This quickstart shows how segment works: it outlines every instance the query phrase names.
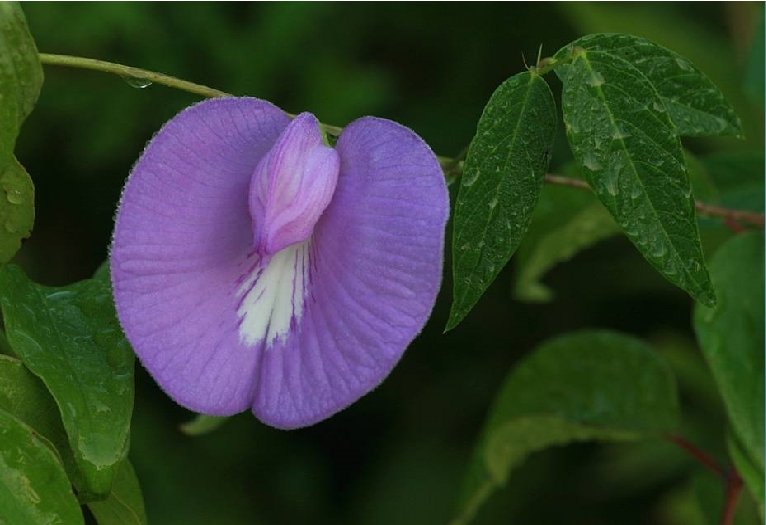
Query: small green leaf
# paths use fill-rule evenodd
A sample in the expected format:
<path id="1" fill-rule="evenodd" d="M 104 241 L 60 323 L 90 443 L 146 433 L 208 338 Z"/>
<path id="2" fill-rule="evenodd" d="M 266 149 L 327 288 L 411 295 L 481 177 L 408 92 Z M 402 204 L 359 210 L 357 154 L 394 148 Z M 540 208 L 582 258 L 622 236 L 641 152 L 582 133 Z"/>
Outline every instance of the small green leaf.
<path id="1" fill-rule="evenodd" d="M 0 161 L 0 264 L 7 262 L 14 256 L 20 247 L 22 239 L 29 237 L 34 223 L 34 186 L 28 174 L 12 154 L 6 162 Z"/>
<path id="2" fill-rule="evenodd" d="M 581 251 L 620 231 L 608 212 L 591 193 L 553 186 L 545 186 L 542 190 L 539 204 L 535 210 L 529 232 L 516 255 L 518 271 L 515 289 L 516 297 L 524 301 L 541 302 L 550 300 L 554 293 L 539 280 L 558 263 L 568 260 Z"/>
<path id="3" fill-rule="evenodd" d="M 714 83 L 688 60 L 672 51 L 640 37 L 623 34 L 595 34 L 583 37 L 571 43 L 571 48 L 579 47 L 588 52 L 598 52 L 621 58 L 639 70 L 652 85 L 680 136 L 701 136 L 730 135 L 741 136 L 742 130 L 741 123 L 734 110 Z M 662 107 L 652 109 L 663 111 Z"/>
<path id="4" fill-rule="evenodd" d="M 85 498 L 107 495 L 110 489 L 115 467 L 125 456 L 128 448 L 130 421 L 133 404 L 133 355 L 116 320 L 107 272 L 101 269 L 93 278 L 60 288 L 49 288 L 32 283 L 17 266 L 10 265 L 0 270 L 0 297 L 8 340 L 16 353 L 28 368 L 43 381 L 57 403 L 77 464 L 85 479 Z"/>
<path id="5" fill-rule="evenodd" d="M 192 436 L 202 435 L 214 431 L 230 419 L 229 417 L 211 416 L 203 414 L 199 414 L 193 419 L 179 426 L 184 434 Z"/>
<path id="6" fill-rule="evenodd" d="M 19 249 L 21 240 L 29 236 L 34 222 L 34 187 L 29 176 L 12 154 L 21 123 L 32 110 L 37 100 L 43 81 L 43 74 L 36 47 L 27 27 L 23 12 L 17 2 L 0 2 L 0 265 L 11 259 Z"/>
<path id="7" fill-rule="evenodd" d="M 0 408 L 0 523 L 34 525 L 47 525 L 53 523 L 77 525 L 84 523 L 81 511 L 62 466 L 53 451 L 41 440 L 32 429 Z"/>
<path id="8" fill-rule="evenodd" d="M 543 344 L 511 371 L 494 404 L 474 454 L 454 525 L 468 523 L 493 490 L 505 483 L 511 470 L 533 452 L 550 446 L 585 440 L 624 440 L 656 436 L 675 427 L 679 416 L 676 388 L 669 367 L 644 343 L 629 336 L 603 331 L 585 331 L 563 336 Z"/>
<path id="9" fill-rule="evenodd" d="M 454 328 L 468 313 L 514 253 L 526 232 L 539 196 L 554 137 L 557 118 L 555 104 L 547 83 L 535 73 L 525 72 L 513 76 L 501 85 L 491 97 L 479 121 L 476 134 L 469 147 L 455 210 L 452 250 L 454 285 L 452 307 L 446 330 Z"/>
<path id="10" fill-rule="evenodd" d="M 128 460 L 124 460 L 120 465 L 114 479 L 111 493 L 105 500 L 89 502 L 88 506 L 99 525 L 146 525 L 147 521 L 145 513 L 143 498 L 138 480 L 132 466 Z"/>
<path id="11" fill-rule="evenodd" d="M 610 52 L 567 47 L 557 53 L 558 65 L 555 70 L 564 83 L 562 98 L 563 114 L 569 143 L 593 190 L 640 252 L 665 278 L 705 304 L 714 304 L 715 298 L 705 265 L 688 175 L 680 142 L 662 101 L 647 78 L 628 61 Z"/>
<path id="12" fill-rule="evenodd" d="M 762 478 L 764 473 L 764 336 L 764 239 L 761 233 L 755 232 L 736 236 L 719 248 L 711 262 L 710 269 L 712 278 L 720 299 L 718 305 L 712 309 L 697 304 L 694 314 L 694 327 L 701 347 L 725 404 L 733 432 L 757 467 Z"/>

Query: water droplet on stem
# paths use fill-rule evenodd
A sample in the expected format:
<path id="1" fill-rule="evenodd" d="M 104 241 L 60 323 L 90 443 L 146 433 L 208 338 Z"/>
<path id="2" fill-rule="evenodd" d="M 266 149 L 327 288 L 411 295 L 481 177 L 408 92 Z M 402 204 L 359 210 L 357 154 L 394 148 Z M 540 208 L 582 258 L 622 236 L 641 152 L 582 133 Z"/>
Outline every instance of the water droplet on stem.
<path id="1" fill-rule="evenodd" d="M 137 89 L 143 89 L 151 85 L 152 85 L 152 81 L 144 78 L 135 77 L 127 76 L 122 76 L 123 80 L 129 85 Z"/>

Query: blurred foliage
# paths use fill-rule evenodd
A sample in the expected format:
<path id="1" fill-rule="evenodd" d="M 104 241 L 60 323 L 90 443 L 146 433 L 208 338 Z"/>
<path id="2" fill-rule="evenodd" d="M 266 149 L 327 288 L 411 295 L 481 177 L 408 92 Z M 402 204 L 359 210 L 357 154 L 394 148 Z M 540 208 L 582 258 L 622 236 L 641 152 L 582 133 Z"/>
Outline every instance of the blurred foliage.
<path id="1" fill-rule="evenodd" d="M 447 335 L 440 334 L 447 317 L 449 277 L 431 322 L 383 386 L 337 416 L 309 429 L 285 433 L 264 426 L 246 413 L 211 433 L 190 438 L 178 429 L 193 416 L 173 404 L 138 368 L 130 457 L 142 485 L 149 522 L 166 525 L 270 523 L 380 523 L 415 524 L 444 523 L 449 519 L 476 439 L 490 403 L 511 366 L 543 339 L 578 328 L 597 326 L 673 343 L 656 346 L 671 359 L 678 376 L 686 436 L 726 461 L 725 415 L 692 338 L 689 299 L 658 276 L 623 237 L 601 243 L 548 272 L 544 283 L 556 292 L 553 303 L 526 305 L 512 299 L 513 261 L 460 328 Z M 747 139 L 694 139 L 685 143 L 695 155 L 720 159 L 707 169 L 725 168 L 720 160 L 741 151 L 752 151 L 763 174 L 763 84 L 745 82 L 763 6 L 755 3 L 377 4 L 315 3 L 220 3 L 168 4 L 118 3 L 23 4 L 30 27 L 41 52 L 76 54 L 157 70 L 234 93 L 265 97 L 292 113 L 310 109 L 324 122 L 342 125 L 359 116 L 373 114 L 397 120 L 419 132 L 439 155 L 457 154 L 469 142 L 487 98 L 504 79 L 523 69 L 522 52 L 530 63 L 542 42 L 546 55 L 585 33 L 620 31 L 647 37 L 688 57 L 720 87 L 742 118 Z M 24 126 L 15 151 L 37 185 L 36 229 L 16 259 L 35 281 L 55 286 L 88 277 L 106 257 L 114 210 L 124 179 L 145 143 L 162 123 L 197 97 L 157 86 L 137 90 L 117 78 L 93 72 L 48 68 L 40 101 Z M 477 523 L 658 524 L 704 523 L 686 517 L 715 514 L 721 502 L 701 495 L 695 484 L 701 469 L 678 450 L 661 442 L 622 446 L 574 445 L 533 455 L 482 512 Z M 561 128 L 552 153 L 554 171 L 570 158 Z M 744 494 L 742 515 L 752 504 Z M 551 77 L 555 92 L 561 85 Z"/>

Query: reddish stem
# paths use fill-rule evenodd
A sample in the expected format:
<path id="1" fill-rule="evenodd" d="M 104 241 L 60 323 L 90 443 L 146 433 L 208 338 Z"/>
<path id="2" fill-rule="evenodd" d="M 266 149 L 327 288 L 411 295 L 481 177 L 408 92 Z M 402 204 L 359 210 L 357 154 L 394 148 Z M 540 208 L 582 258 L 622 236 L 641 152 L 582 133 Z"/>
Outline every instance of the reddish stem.
<path id="1" fill-rule="evenodd" d="M 726 472 L 714 458 L 681 436 L 673 435 L 666 435 L 666 439 L 678 446 L 698 461 L 704 466 L 721 478 L 726 480 L 727 476 Z"/>
<path id="2" fill-rule="evenodd" d="M 736 509 L 743 483 L 741 478 L 735 469 L 731 468 L 727 473 L 726 477 L 725 500 L 724 507 L 720 521 L 720 525 L 733 525 L 736 512 Z"/>
<path id="3" fill-rule="evenodd" d="M 733 525 L 737 506 L 743 483 L 741 478 L 737 471 L 733 468 L 725 469 L 711 456 L 704 451 L 681 436 L 669 434 L 665 438 L 679 447 L 693 457 L 701 464 L 708 469 L 721 478 L 725 486 L 725 502 L 724 507 L 720 521 L 720 525 Z"/>

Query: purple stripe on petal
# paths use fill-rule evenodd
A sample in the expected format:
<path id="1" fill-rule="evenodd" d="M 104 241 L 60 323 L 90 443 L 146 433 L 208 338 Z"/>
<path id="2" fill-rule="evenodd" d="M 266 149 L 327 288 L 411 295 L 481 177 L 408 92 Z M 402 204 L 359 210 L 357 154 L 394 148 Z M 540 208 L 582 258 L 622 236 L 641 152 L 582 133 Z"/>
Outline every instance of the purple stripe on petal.
<path id="1" fill-rule="evenodd" d="M 280 428 L 292 428 L 310 425 L 341 410 L 378 385 L 389 373 L 413 338 L 419 333 L 431 312 L 441 282 L 444 234 L 449 207 L 448 197 L 441 169 L 429 147 L 409 129 L 387 120 L 368 117 L 355 121 L 345 129 L 336 146 L 341 162 L 336 188 L 332 200 L 317 223 L 311 241 L 309 270 L 310 282 L 300 322 L 283 338 L 277 339 L 264 355 L 258 373 L 252 411 L 264 422 Z"/>
<path id="2" fill-rule="evenodd" d="M 224 98 L 197 103 L 170 120 L 150 142 L 129 177 L 118 209 L 110 261 L 116 306 L 123 329 L 142 362 L 164 390 L 182 405 L 200 412 L 221 415 L 239 412 L 251 405 L 261 349 L 243 344 L 240 339 L 238 310 L 242 280 L 259 263 L 252 251 L 253 230 L 248 205 L 249 182 L 258 164 L 290 122 L 286 114 L 268 102 L 247 98 Z"/>

